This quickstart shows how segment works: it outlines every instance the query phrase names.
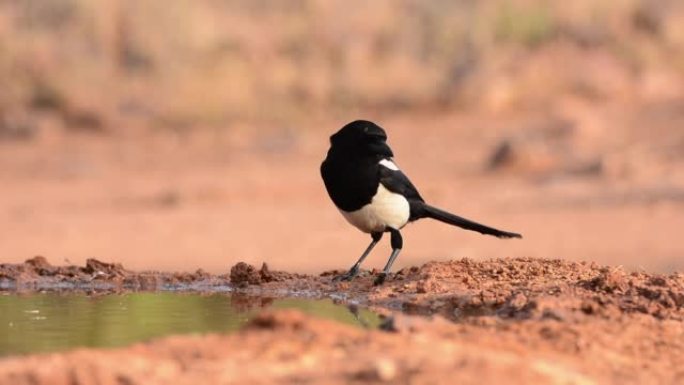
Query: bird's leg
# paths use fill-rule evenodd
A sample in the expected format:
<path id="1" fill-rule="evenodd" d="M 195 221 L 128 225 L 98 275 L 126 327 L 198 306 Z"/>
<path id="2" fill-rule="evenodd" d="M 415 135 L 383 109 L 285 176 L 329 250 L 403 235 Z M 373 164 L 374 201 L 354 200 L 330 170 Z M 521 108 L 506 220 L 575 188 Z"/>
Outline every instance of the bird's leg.
<path id="1" fill-rule="evenodd" d="M 386 265 L 383 270 L 378 276 L 374 282 L 374 285 L 379 285 L 383 283 L 390 272 L 392 265 L 396 259 L 401 250 L 403 246 L 403 240 L 399 230 L 391 229 L 390 227 L 392 252 L 390 256 Z"/>
<path id="2" fill-rule="evenodd" d="M 335 277 L 334 281 L 346 280 L 350 280 L 354 278 L 358 274 L 361 264 L 370 253 L 372 250 L 381 239 L 384 233 L 381 232 L 375 232 L 371 233 L 372 241 L 363 253 L 357 262 L 352 266 L 348 272 L 342 275 Z"/>

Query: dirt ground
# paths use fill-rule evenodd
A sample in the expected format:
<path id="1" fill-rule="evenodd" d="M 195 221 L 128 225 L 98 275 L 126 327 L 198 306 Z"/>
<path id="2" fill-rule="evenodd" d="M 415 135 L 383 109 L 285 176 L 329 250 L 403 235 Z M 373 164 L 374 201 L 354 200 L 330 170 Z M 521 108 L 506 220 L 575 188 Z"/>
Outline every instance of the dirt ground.
<path id="1" fill-rule="evenodd" d="M 331 279 L 337 272 L 325 272 L 317 276 L 285 273 L 238 263 L 225 275 L 206 274 L 134 273 L 116 265 L 90 260 L 86 266 L 55 267 L 40 258 L 21 264 L 0 266 L 0 276 L 4 283 L 22 280 L 25 291 L 58 282 L 70 282 L 103 289 L 102 283 L 112 284 L 107 290 L 128 290 L 138 287 L 130 283 L 157 281 L 176 288 L 205 288 L 229 286 L 237 292 L 263 297 L 292 296 L 331 297 L 344 303 L 371 307 L 387 316 L 380 330 L 364 330 L 312 318 L 293 312 L 264 312 L 235 335 L 175 336 L 126 348 L 110 350 L 79 349 L 71 352 L 0 359 L 0 384 L 14 384 L 229 383 L 290 383 L 313 382 L 336 383 L 530 383 L 585 384 L 611 383 L 658 384 L 684 382 L 681 363 L 684 358 L 684 275 L 646 274 L 596 264 L 525 258 L 476 261 L 468 259 L 430 263 L 397 271 L 383 286 L 372 286 L 374 272 L 365 271 L 353 282 L 336 283 Z"/>
<path id="2" fill-rule="evenodd" d="M 393 316 L 383 331 L 358 330 L 290 312 L 264 314 L 234 336 L 180 336 L 114 350 L 87 350 L 0 360 L 0 384 L 84 383 L 374 383 L 684 383 L 683 277 L 684 257 L 684 61 L 684 8 L 678 1 L 578 2 L 516 1 L 443 2 L 387 1 L 349 7 L 349 1 L 259 2 L 110 2 L 33 0 L 0 3 L 0 83 L 5 87 L 0 95 L 0 290 L 75 290 L 89 294 L 139 290 L 234 291 L 257 298 L 287 296 L 326 297 Z M 482 223 L 525 235 L 523 240 L 499 240 L 425 220 L 404 228 L 404 248 L 386 285 L 374 287 L 369 272 L 350 283 L 333 283 L 330 277 L 353 264 L 370 240 L 346 223 L 326 194 L 318 171 L 332 133 L 353 119 L 371 119 L 385 128 L 398 163 L 429 203 Z M 365 261 L 364 269 L 381 269 L 390 253 L 385 239 Z"/>
<path id="3" fill-rule="evenodd" d="M 388 282 L 374 288 L 372 274 L 366 273 L 352 283 L 333 283 L 330 277 L 352 265 L 369 240 L 346 223 L 327 198 L 317 170 L 327 146 L 327 134 L 345 122 L 316 122 L 295 132 L 287 127 L 256 130 L 242 125 L 225 130 L 196 129 L 188 132 L 69 134 L 46 130 L 32 142 L 0 142 L 0 182 L 3 188 L 0 204 L 0 287 L 11 290 L 75 290 L 91 293 L 149 290 L 237 291 L 256 298 L 285 296 L 328 297 L 350 305 L 367 307 L 392 317 L 383 330 L 360 330 L 289 312 L 263 315 L 237 335 L 178 336 L 115 350 L 88 350 L 0 360 L 0 384 L 149 383 L 298 383 L 309 381 L 332 383 L 482 383 L 682 383 L 684 354 L 684 276 L 684 246 L 678 240 L 684 224 L 684 107 L 681 101 L 597 107 L 569 100 L 562 109 L 546 114 L 491 115 L 469 114 L 386 116 L 375 119 L 387 128 L 399 163 L 429 201 L 467 217 L 524 234 L 524 240 L 504 241 L 422 220 L 404 230 L 405 247 Z M 366 269 L 381 268 L 390 252 L 384 243 L 366 260 Z M 619 136 L 610 132 L 619 125 Z"/>
<path id="4" fill-rule="evenodd" d="M 217 274 L 240 260 L 255 264 L 265 261 L 275 269 L 309 272 L 350 267 L 370 239 L 347 224 L 328 199 L 317 169 L 327 149 L 328 136 L 347 121 L 312 121 L 306 127 L 273 127 L 261 129 L 238 125 L 219 130 L 197 128 L 187 132 L 148 132 L 138 127 L 132 133 L 66 134 L 45 129 L 31 142 L 0 142 L 0 214 L 0 257 L 3 262 L 19 262 L 39 254 L 64 263 L 82 264 L 89 258 L 118 262 L 134 270 L 192 271 L 200 267 Z M 409 175 L 429 202 L 469 218 L 525 235 L 524 240 L 503 241 L 456 229 L 426 219 L 404 228 L 405 248 L 397 262 L 399 268 L 438 259 L 506 257 L 555 257 L 573 260 L 587 260 L 651 271 L 669 272 L 684 268 L 684 245 L 677 240 L 684 223 L 684 109 L 679 101 L 610 106 L 567 100 L 560 109 L 547 113 L 487 114 L 463 112 L 371 117 L 387 129 L 399 166 Z M 367 260 L 366 267 L 382 268 L 390 252 L 388 242 L 383 242 Z M 620 127 L 619 135 L 612 135 L 612 127 Z"/>

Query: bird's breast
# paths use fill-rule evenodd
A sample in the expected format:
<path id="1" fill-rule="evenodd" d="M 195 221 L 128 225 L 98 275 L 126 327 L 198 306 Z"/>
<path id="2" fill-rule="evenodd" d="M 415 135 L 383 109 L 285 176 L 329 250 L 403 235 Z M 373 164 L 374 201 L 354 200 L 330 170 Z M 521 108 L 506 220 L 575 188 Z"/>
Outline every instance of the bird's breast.
<path id="1" fill-rule="evenodd" d="M 385 188 L 382 184 L 378 184 L 377 191 L 369 203 L 357 210 L 349 212 L 340 210 L 347 221 L 362 231 L 368 233 L 385 231 L 387 228 L 400 229 L 405 226 L 409 219 L 410 215 L 410 210 L 409 203 L 405 197 L 399 194 L 392 192 Z"/>

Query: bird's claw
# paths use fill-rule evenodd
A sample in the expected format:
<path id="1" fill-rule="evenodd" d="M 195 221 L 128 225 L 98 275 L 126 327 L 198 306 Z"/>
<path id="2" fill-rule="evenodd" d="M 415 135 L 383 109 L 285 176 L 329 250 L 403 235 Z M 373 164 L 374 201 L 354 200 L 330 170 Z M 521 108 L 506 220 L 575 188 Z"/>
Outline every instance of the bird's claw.
<path id="1" fill-rule="evenodd" d="M 352 280 L 357 276 L 359 272 L 359 268 L 351 268 L 347 273 L 340 275 L 337 276 L 333 278 L 333 282 L 347 281 L 351 281 Z"/>

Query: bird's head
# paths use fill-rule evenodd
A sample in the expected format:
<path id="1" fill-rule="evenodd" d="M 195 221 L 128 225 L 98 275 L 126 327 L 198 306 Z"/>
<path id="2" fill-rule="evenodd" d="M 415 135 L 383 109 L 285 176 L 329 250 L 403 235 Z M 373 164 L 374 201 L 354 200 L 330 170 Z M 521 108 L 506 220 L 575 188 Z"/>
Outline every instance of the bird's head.
<path id="1" fill-rule="evenodd" d="M 379 126 L 372 122 L 364 120 L 356 120 L 346 125 L 330 137 L 331 149 L 338 149 L 342 151 L 356 153 L 362 155 L 379 155 L 389 157 L 394 156 L 392 151 L 386 142 L 387 136 L 384 130 Z"/>

